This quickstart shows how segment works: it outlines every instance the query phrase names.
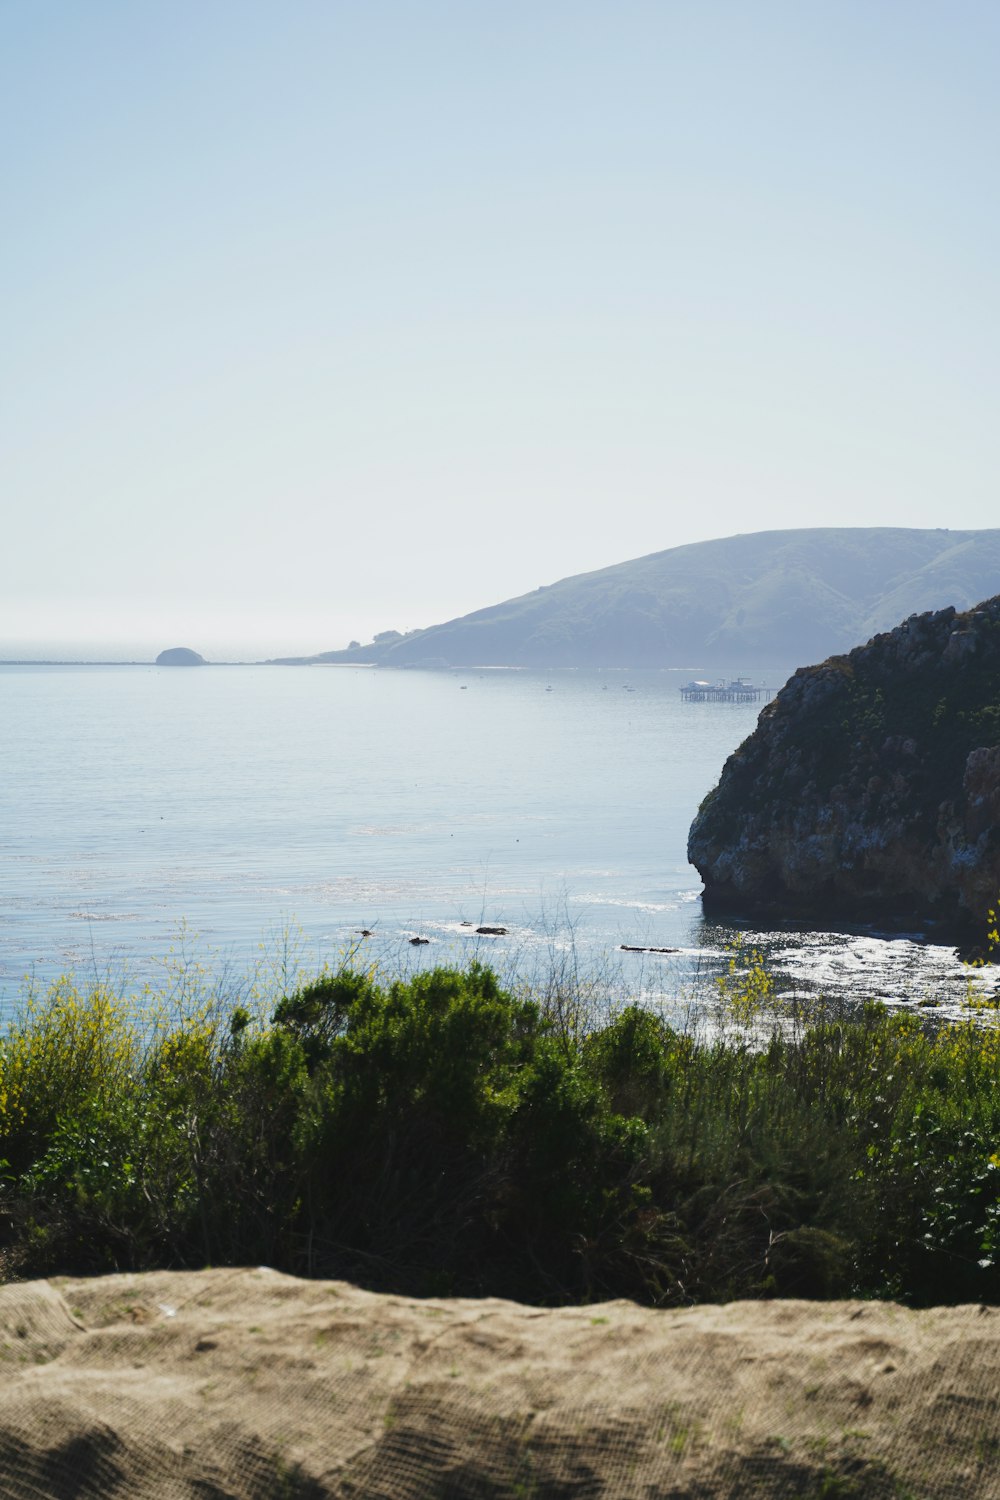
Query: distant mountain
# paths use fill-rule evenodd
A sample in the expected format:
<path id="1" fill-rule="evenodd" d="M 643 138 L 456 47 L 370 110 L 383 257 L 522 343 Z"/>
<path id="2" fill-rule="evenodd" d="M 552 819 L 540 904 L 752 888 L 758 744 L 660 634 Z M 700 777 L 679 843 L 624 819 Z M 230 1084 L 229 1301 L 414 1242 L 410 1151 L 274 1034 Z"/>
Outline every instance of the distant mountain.
<path id="1" fill-rule="evenodd" d="M 961 610 L 1000 591 L 1000 529 L 961 531 L 890 528 L 816 528 L 760 532 L 681 546 L 560 581 L 516 598 L 405 636 L 387 630 L 368 645 L 287 660 L 325 662 L 372 661 L 391 666 L 715 666 L 726 670 L 818 661 L 851 648 L 913 613 L 951 605 Z"/>

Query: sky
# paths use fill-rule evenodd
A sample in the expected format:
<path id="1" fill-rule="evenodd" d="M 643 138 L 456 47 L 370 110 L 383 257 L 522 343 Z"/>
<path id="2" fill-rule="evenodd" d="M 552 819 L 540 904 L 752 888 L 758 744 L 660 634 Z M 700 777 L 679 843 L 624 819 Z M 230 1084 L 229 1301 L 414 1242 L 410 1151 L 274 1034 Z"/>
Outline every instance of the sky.
<path id="1" fill-rule="evenodd" d="M 1000 452 L 1000 7 L 992 0 L 503 0 L 0 0 L 0 657 L 141 657 L 180 643 L 225 660 L 317 651 L 450 618 L 579 572 L 712 536 L 800 525 L 996 526 Z"/>

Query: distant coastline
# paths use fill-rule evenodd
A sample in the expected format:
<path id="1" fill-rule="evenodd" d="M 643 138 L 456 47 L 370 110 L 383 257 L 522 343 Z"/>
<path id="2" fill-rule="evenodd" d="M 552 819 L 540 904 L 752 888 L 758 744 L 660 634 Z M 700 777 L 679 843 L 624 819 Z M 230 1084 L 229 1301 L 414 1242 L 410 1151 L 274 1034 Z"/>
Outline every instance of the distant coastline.
<path id="1" fill-rule="evenodd" d="M 50 657 L 0 657 L 0 666 L 154 666 L 150 661 L 82 661 L 80 657 L 67 658 L 63 661 Z"/>
<path id="2" fill-rule="evenodd" d="M 62 667 L 66 666 L 95 667 L 151 667 L 156 665 L 155 661 L 147 659 L 137 660 L 87 660 L 76 658 L 58 659 L 46 658 L 12 659 L 0 658 L 0 667 L 43 666 Z M 226 662 L 203 663 L 212 666 L 254 666 L 268 664 L 261 661 L 238 661 Z"/>

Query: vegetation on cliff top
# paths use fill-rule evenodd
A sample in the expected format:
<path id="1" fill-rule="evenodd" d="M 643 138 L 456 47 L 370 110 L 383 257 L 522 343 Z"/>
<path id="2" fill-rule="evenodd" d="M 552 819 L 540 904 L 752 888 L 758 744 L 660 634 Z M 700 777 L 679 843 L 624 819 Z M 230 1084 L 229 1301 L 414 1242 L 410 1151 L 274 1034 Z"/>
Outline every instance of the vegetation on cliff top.
<path id="1" fill-rule="evenodd" d="M 490 971 L 441 969 L 383 986 L 370 972 L 323 973 L 257 1016 L 244 1007 L 197 1006 L 152 1026 L 101 989 L 82 994 L 65 981 L 30 1002 L 0 1042 L 0 1261 L 9 1276 L 251 1262 L 416 1293 L 496 1294 L 545 1303 L 622 1296 L 657 1305 L 769 1295 L 890 1296 L 917 1304 L 1000 1300 L 1000 1032 L 988 1017 L 931 1031 L 917 1017 L 870 1006 L 858 1015 L 805 1024 L 776 1010 L 768 976 L 752 956 L 736 955 L 721 994 L 723 1027 L 712 1038 L 681 1034 L 648 1011 L 628 1006 L 593 1030 L 502 989 Z"/>

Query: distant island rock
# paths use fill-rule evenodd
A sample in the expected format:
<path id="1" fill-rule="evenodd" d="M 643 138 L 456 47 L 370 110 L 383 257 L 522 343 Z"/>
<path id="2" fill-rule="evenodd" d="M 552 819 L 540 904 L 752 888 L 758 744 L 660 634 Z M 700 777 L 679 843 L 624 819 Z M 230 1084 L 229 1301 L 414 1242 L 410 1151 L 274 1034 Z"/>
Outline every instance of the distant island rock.
<path id="1" fill-rule="evenodd" d="M 1000 890 L 1000 601 L 999 595 L 962 614 L 951 608 L 918 615 L 843 656 L 798 671 L 762 713 L 754 733 L 728 758 L 717 786 L 705 799 L 689 832 L 688 855 L 705 882 L 704 906 L 802 918 L 835 928 L 838 922 L 891 922 L 930 928 L 936 938 L 963 943 L 982 941 Z"/>
<path id="2" fill-rule="evenodd" d="M 160 652 L 156 659 L 155 665 L 189 667 L 205 665 L 206 661 L 200 654 L 190 648 L 184 647 L 173 647 Z"/>
<path id="3" fill-rule="evenodd" d="M 818 660 L 849 649 L 915 612 L 951 605 L 963 610 L 1000 589 L 1000 529 L 959 531 L 894 528 L 807 528 L 760 532 L 680 546 L 553 583 L 532 592 L 423 630 L 378 632 L 371 643 L 282 661 L 288 664 L 367 663 L 399 667 L 702 667 L 730 671 Z"/>

